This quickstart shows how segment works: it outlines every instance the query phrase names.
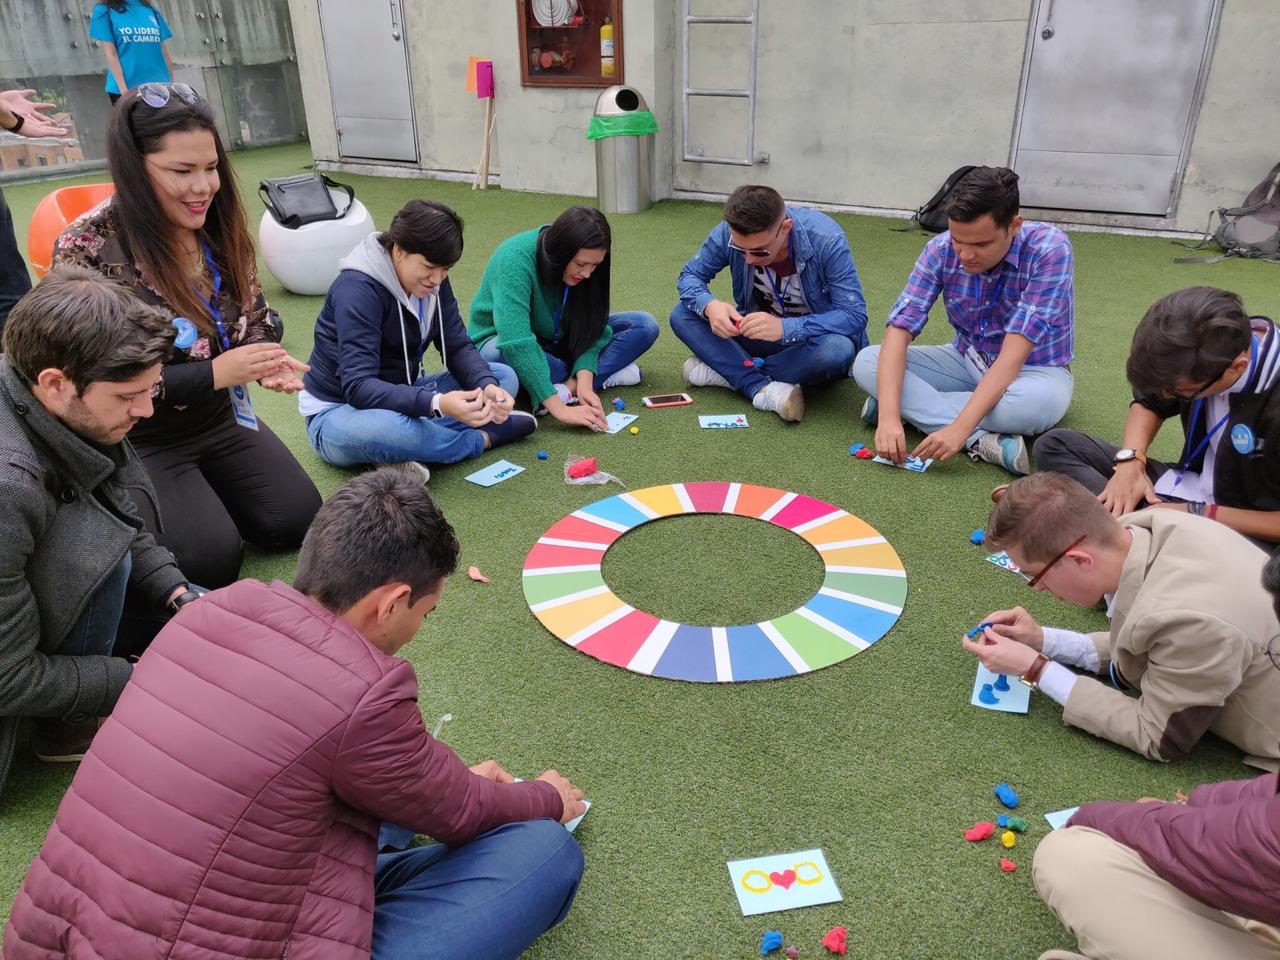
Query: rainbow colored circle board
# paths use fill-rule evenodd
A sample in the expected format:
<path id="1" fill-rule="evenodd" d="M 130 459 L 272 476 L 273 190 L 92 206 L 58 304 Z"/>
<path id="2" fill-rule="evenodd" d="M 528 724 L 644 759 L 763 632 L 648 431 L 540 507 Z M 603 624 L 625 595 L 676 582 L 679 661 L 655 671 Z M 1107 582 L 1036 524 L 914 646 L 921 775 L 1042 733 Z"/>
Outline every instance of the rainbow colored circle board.
<path id="1" fill-rule="evenodd" d="M 907 591 L 906 572 L 896 552 L 872 526 L 837 506 L 792 492 L 746 484 L 723 482 L 691 482 L 657 486 L 615 495 L 590 504 L 560 520 L 543 534 L 527 555 L 523 572 L 523 589 L 532 613 L 556 638 L 593 657 L 641 674 L 699 682 L 732 682 L 780 678 L 813 671 L 847 659 L 886 635 L 901 614 Z M 629 605 L 615 595 L 601 575 L 603 555 L 626 532 L 649 521 L 670 516 L 716 513 L 756 518 L 792 531 L 815 548 L 825 563 L 825 580 L 818 592 L 796 610 L 766 622 L 727 626 L 694 626 L 667 621 Z"/>

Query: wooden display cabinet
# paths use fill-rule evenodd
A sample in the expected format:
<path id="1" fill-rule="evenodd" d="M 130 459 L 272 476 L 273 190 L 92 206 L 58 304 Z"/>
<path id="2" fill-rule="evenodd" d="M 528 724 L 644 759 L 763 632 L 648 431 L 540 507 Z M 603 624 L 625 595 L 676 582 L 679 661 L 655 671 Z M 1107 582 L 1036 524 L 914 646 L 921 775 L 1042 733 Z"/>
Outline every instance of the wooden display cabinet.
<path id="1" fill-rule="evenodd" d="M 516 0 L 521 57 L 521 81 L 524 86 L 604 87 L 624 83 L 622 16 L 622 0 Z M 611 73 L 607 57 L 607 33 L 611 26 L 613 58 Z"/>

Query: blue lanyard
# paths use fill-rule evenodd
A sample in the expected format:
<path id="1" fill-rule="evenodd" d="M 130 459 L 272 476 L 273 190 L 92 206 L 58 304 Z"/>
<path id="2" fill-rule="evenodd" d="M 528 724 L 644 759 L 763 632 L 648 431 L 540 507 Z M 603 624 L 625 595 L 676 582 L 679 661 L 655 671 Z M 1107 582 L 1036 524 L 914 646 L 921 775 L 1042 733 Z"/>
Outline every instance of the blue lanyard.
<path id="1" fill-rule="evenodd" d="M 558 311 L 553 311 L 553 342 L 558 342 L 559 338 L 560 325 L 561 319 L 565 311 L 567 304 L 567 300 L 571 289 L 569 285 L 565 283 L 561 306 Z"/>
<path id="2" fill-rule="evenodd" d="M 1208 445 L 1212 439 L 1225 425 L 1230 416 L 1229 402 L 1227 412 L 1210 428 L 1195 448 L 1189 454 L 1187 451 L 1197 418 L 1204 404 L 1204 398 L 1200 398 L 1194 402 L 1188 426 L 1188 435 L 1184 450 L 1184 456 L 1179 468 L 1179 472 L 1174 484 L 1175 488 L 1181 483 L 1190 463 L 1195 460 Z M 1257 337 L 1253 337 L 1251 341 L 1250 366 L 1246 376 L 1252 372 L 1256 363 L 1258 347 Z"/>
<path id="3" fill-rule="evenodd" d="M 784 299 L 774 277 L 775 271 L 766 266 L 761 269 L 770 285 L 771 291 L 774 295 L 776 304 L 782 317 L 788 316 Z M 792 257 L 792 235 L 788 234 L 788 259 L 796 271 L 794 275 L 798 277 L 798 268 Z"/>
<path id="4" fill-rule="evenodd" d="M 418 306 L 418 314 L 419 328 L 421 339 L 420 347 L 418 353 L 418 362 L 420 368 L 423 363 L 423 359 L 429 343 L 428 331 L 424 323 L 424 303 L 420 296 Z"/>
<path id="5" fill-rule="evenodd" d="M 201 238 L 200 243 L 206 265 L 210 272 L 212 279 L 212 299 L 207 299 L 197 286 L 195 291 L 207 308 L 216 326 L 223 351 L 227 351 L 232 348 L 223 322 L 220 308 L 214 305 L 220 303 L 220 297 L 222 285 L 222 278 L 217 268 L 211 251 L 207 243 Z"/>

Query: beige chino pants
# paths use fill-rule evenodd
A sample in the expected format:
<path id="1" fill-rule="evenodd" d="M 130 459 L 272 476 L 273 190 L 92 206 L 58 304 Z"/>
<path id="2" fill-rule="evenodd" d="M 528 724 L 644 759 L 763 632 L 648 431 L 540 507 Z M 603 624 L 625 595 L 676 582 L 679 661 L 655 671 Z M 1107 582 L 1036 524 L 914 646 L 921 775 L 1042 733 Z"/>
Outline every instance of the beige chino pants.
<path id="1" fill-rule="evenodd" d="M 1280 929 L 1215 909 L 1186 895 L 1155 874 L 1134 850 L 1091 828 L 1071 827 L 1058 830 L 1041 840 L 1034 857 L 1033 878 L 1040 895 L 1061 922 L 1078 939 L 1080 952 L 1094 960 L 1280 960 Z"/>

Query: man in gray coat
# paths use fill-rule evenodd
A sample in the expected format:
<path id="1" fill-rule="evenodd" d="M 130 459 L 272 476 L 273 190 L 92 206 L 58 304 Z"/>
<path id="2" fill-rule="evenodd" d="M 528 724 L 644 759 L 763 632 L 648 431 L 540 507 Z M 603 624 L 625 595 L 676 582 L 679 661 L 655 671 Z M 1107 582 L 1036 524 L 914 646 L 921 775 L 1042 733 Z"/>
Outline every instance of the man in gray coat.
<path id="1" fill-rule="evenodd" d="M 137 301 L 126 289 L 78 267 L 57 269 L 13 308 L 6 326 L 0 363 L 0 623 L 0 789 L 8 775 L 23 718 L 36 718 L 36 752 L 44 760 L 77 760 L 83 755 L 101 717 L 110 712 L 130 676 L 131 663 L 112 654 L 124 621 L 136 622 L 135 645 L 157 630 L 164 615 L 196 597 L 170 554 L 142 529 L 129 490 L 150 491 L 147 475 L 125 437 L 136 421 L 152 413 L 151 394 L 173 343 L 174 329 L 162 313 Z M 126 594 L 137 617 L 125 617 Z"/>

